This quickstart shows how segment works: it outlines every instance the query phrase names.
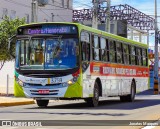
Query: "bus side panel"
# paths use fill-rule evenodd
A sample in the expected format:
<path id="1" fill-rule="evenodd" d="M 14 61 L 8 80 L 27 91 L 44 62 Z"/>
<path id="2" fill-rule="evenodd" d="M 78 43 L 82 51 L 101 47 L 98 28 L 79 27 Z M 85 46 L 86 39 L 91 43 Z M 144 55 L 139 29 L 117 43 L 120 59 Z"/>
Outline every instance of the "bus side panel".
<path id="1" fill-rule="evenodd" d="M 24 93 L 24 91 L 22 87 L 18 84 L 16 80 L 14 82 L 14 96 L 17 97 L 26 97 Z"/>
<path id="2" fill-rule="evenodd" d="M 136 84 L 136 92 L 138 93 L 149 89 L 148 86 L 148 77 L 143 77 L 145 78 L 140 77 L 142 78 L 135 78 Z"/>
<path id="3" fill-rule="evenodd" d="M 73 97 L 78 98 L 80 97 L 80 98 L 84 95 L 82 93 L 83 89 L 81 85 L 81 76 L 80 76 L 77 81 L 77 82 L 70 86 L 68 86 L 67 90 L 64 96 L 66 98 L 71 97 L 75 98 Z"/>

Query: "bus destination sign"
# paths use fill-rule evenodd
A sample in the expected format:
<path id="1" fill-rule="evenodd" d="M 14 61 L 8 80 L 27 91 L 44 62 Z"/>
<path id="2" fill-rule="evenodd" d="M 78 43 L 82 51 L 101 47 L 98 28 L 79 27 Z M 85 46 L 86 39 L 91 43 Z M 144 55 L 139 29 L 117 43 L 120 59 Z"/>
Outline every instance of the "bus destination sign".
<path id="1" fill-rule="evenodd" d="M 77 32 L 77 28 L 75 26 L 71 25 L 43 25 L 40 27 L 33 27 L 25 28 L 21 30 L 19 28 L 18 34 L 30 35 L 39 34 L 76 34 Z"/>

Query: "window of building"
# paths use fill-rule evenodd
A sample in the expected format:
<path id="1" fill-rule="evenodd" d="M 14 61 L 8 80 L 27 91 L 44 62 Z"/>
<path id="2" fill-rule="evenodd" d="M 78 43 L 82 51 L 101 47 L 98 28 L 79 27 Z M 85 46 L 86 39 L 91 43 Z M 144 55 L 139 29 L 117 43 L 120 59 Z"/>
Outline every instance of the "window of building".
<path id="1" fill-rule="evenodd" d="M 62 1 L 62 7 L 64 7 L 64 0 L 60 0 Z"/>
<path id="2" fill-rule="evenodd" d="M 17 18 L 16 17 L 16 11 L 15 10 L 11 10 L 10 18 L 13 19 Z"/>
<path id="3" fill-rule="evenodd" d="M 4 17 L 8 15 L 8 9 L 7 8 L 3 8 L 3 11 L 2 18 L 6 18 Z"/>
<path id="4" fill-rule="evenodd" d="M 109 40 L 109 58 L 110 62 L 116 62 L 116 56 L 115 45 L 115 41 L 111 40 Z"/>
<path id="5" fill-rule="evenodd" d="M 69 0 L 67 0 L 67 8 L 69 9 L 70 4 Z"/>
<path id="6" fill-rule="evenodd" d="M 56 0 L 52 0 L 53 5 L 55 1 Z"/>
<path id="7" fill-rule="evenodd" d="M 117 63 L 122 63 L 122 44 L 120 42 L 116 42 L 116 51 L 117 55 L 116 53 L 117 59 Z"/>
<path id="8" fill-rule="evenodd" d="M 123 52 L 124 64 L 128 64 L 127 65 L 129 64 L 129 46 L 127 44 L 123 44 Z"/>

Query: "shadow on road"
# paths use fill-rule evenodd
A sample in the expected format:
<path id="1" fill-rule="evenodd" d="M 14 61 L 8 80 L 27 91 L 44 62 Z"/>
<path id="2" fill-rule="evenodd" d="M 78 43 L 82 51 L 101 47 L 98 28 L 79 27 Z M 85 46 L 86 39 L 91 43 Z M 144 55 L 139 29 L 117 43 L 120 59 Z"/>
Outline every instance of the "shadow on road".
<path id="1" fill-rule="evenodd" d="M 146 90 L 142 92 L 136 94 L 139 95 L 154 95 L 154 93 L 153 89 L 148 89 L 150 90 Z"/>
<path id="2" fill-rule="evenodd" d="M 71 101 L 68 103 L 67 104 L 61 103 L 57 105 L 58 102 L 57 101 L 55 106 L 54 103 L 49 103 L 51 104 L 47 107 L 43 108 L 36 107 L 28 108 L 29 109 L 74 109 L 72 110 L 77 109 L 94 110 L 106 109 L 109 110 L 131 110 L 143 108 L 158 105 L 160 105 L 160 97 L 158 100 L 158 95 L 156 99 L 154 99 L 154 96 L 152 100 L 153 90 L 148 90 L 141 93 L 137 94 L 136 98 L 139 98 L 132 102 L 122 102 L 118 99 L 114 99 L 110 98 L 109 100 L 100 101 L 98 107 L 88 107 L 88 106 L 85 102 L 81 101 Z M 145 98 L 142 97 L 146 96 L 145 97 Z"/>
<path id="3" fill-rule="evenodd" d="M 25 114 L 23 113 L 32 114 L 30 115 L 37 113 L 43 114 L 58 115 L 74 115 L 79 116 L 83 115 L 98 116 L 125 116 L 129 114 L 125 113 L 116 113 L 104 112 L 104 113 L 99 112 L 95 112 L 95 110 L 100 110 L 98 111 L 105 110 L 131 110 L 148 107 L 158 105 L 160 105 L 160 100 L 156 100 L 152 99 L 148 100 L 144 99 L 146 100 L 136 100 L 135 102 L 131 103 L 123 103 L 118 100 L 112 100 L 100 101 L 99 106 L 97 107 L 88 107 L 88 105 L 87 104 L 82 102 L 77 103 L 73 103 L 60 105 L 51 105 L 45 108 L 32 107 L 28 107 L 24 108 L 28 110 L 24 111 L 5 111 L 0 112 L 0 114 L 3 113 L 7 113 L 14 114 L 18 113 L 19 114 Z M 80 108 L 80 111 L 77 112 L 77 108 L 79 110 Z M 61 109 L 59 110 L 55 110 L 54 112 L 54 109 Z M 74 109 L 72 110 L 66 110 L 68 109 Z M 36 109 L 38 110 L 35 110 Z M 92 110 L 94 111 L 91 111 Z"/>

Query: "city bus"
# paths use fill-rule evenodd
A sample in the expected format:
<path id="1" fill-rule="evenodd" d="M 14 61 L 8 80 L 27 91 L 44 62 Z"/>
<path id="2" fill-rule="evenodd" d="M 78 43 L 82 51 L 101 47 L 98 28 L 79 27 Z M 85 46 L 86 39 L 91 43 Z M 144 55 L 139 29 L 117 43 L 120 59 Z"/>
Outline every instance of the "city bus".
<path id="1" fill-rule="evenodd" d="M 14 95 L 17 97 L 26 97 L 35 99 L 39 107 L 46 107 L 51 99 L 67 100 L 84 99 L 89 106 L 98 106 L 99 101 L 108 97 L 114 97 L 119 96 L 121 102 L 133 102 L 135 98 L 135 94 L 148 89 L 149 85 L 148 81 L 149 79 L 148 54 L 148 45 L 115 35 L 77 23 L 61 22 L 53 22 L 49 23 L 35 23 L 23 25 L 18 27 L 16 36 L 14 36 L 14 40 L 10 40 L 10 46 L 11 46 L 15 43 L 15 72 Z"/>

